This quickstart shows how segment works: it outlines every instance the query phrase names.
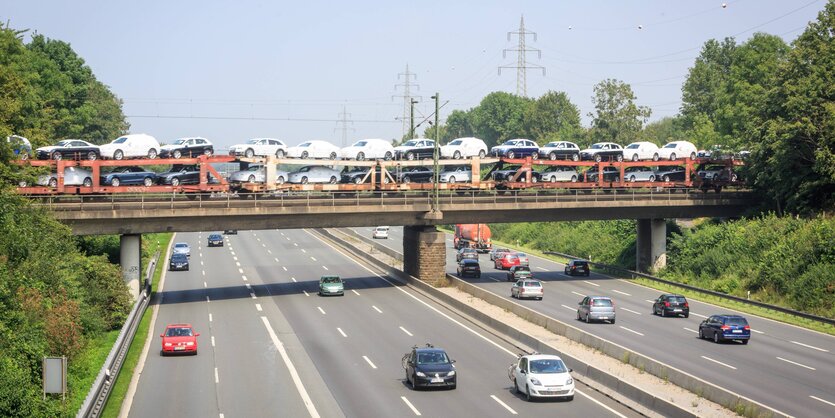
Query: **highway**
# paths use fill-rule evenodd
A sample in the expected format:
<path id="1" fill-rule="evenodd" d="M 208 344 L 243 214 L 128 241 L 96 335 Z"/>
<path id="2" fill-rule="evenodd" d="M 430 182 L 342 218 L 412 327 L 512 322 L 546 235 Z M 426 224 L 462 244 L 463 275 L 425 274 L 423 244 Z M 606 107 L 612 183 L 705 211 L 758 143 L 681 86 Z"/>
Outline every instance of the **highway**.
<path id="1" fill-rule="evenodd" d="M 696 301 L 690 300 L 690 318 L 659 317 L 651 314 L 652 303 L 662 292 L 593 272 L 590 277 L 574 277 L 563 275 L 564 264 L 529 255 L 531 269 L 536 277 L 544 282 L 545 296 L 542 301 L 520 299 L 520 304 L 638 352 L 793 416 L 804 417 L 835 417 L 835 337 Z M 736 313 L 746 316 L 753 330 L 749 345 L 734 343 L 715 344 L 711 341 L 697 339 L 699 323 L 710 314 Z M 576 305 L 586 295 L 600 295 L 613 297 L 617 312 L 617 324 L 599 323 L 588 324 L 576 320 Z M 481 279 L 466 278 L 467 281 L 510 299 L 510 283 L 506 281 L 506 272 L 495 269 L 487 254 L 480 254 Z M 392 227 L 388 239 L 376 241 L 397 251 L 402 252 L 402 227 Z M 452 247 L 452 235 L 447 233 L 447 273 L 456 274 L 455 251 Z M 370 239 L 372 228 L 353 228 Z"/>
<path id="2" fill-rule="evenodd" d="M 207 233 L 176 234 L 175 242 L 188 242 L 192 249 L 190 272 L 166 272 L 151 345 L 128 415 L 135 417 L 190 416 L 248 417 L 253 416 L 333 417 L 452 416 L 607 416 L 636 417 L 635 413 L 580 383 L 574 401 L 528 402 L 511 392 L 506 368 L 515 358 L 516 348 L 473 325 L 465 319 L 350 258 L 305 230 L 268 230 L 226 235 L 224 247 L 206 248 Z M 445 349 L 456 362 L 459 378 L 457 390 L 412 391 L 405 383 L 400 359 L 412 346 L 430 342 Z M 167 323 L 190 322 L 200 334 L 198 356 L 161 357 L 159 334 Z M 317 297 L 318 278 L 323 274 L 338 274 L 347 281 L 345 297 Z"/>

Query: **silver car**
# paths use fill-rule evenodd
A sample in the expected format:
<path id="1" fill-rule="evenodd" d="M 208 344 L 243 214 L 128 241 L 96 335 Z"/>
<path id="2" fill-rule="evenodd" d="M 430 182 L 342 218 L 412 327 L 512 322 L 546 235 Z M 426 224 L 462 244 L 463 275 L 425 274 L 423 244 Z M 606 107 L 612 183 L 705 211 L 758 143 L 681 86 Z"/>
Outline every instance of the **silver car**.
<path id="1" fill-rule="evenodd" d="M 614 304 L 611 298 L 602 296 L 587 296 L 578 304 L 577 315 L 577 320 L 584 320 L 588 323 L 592 321 L 604 321 L 608 320 L 611 324 L 615 324 L 615 309 Z"/>
<path id="2" fill-rule="evenodd" d="M 92 174 L 87 170 L 77 167 L 70 166 L 64 168 L 64 186 L 77 186 L 92 187 Z M 53 188 L 57 187 L 58 183 L 57 173 L 50 173 L 52 174 L 39 176 L 36 184 L 42 186 L 47 186 Z M 20 184 L 25 186 L 25 183 Z"/>
<path id="3" fill-rule="evenodd" d="M 287 182 L 297 184 L 320 183 L 326 183 L 335 184 L 339 181 L 341 174 L 338 170 L 325 166 L 304 166 L 298 170 L 289 174 Z"/>
<path id="4" fill-rule="evenodd" d="M 656 172 L 648 167 L 627 167 L 624 172 L 624 177 L 626 181 L 634 182 L 639 181 L 645 181 L 654 182 L 656 178 Z"/>
<path id="5" fill-rule="evenodd" d="M 183 254 L 187 256 L 188 257 L 190 257 L 190 246 L 186 243 L 183 242 L 179 242 L 174 244 L 173 250 L 173 254 Z"/>
<path id="6" fill-rule="evenodd" d="M 519 299 L 526 298 L 533 298 L 538 300 L 542 300 L 544 293 L 544 289 L 540 280 L 522 279 L 514 283 L 511 288 L 511 296 Z"/>
<path id="7" fill-rule="evenodd" d="M 440 172 L 439 181 L 442 183 L 446 183 L 467 182 L 471 181 L 472 175 L 470 168 L 465 166 L 457 166 L 453 167 L 447 167 L 444 171 Z"/>
<path id="8" fill-rule="evenodd" d="M 228 178 L 229 182 L 238 183 L 265 183 L 266 171 L 265 166 L 261 165 L 251 165 L 248 169 L 234 172 Z M 283 184 L 289 179 L 289 172 L 278 170 L 280 171 L 276 171 L 276 184 Z"/>
<path id="9" fill-rule="evenodd" d="M 579 175 L 574 168 L 565 166 L 548 166 L 545 170 L 535 173 L 532 178 L 538 181 L 555 183 L 556 182 L 578 182 Z"/>

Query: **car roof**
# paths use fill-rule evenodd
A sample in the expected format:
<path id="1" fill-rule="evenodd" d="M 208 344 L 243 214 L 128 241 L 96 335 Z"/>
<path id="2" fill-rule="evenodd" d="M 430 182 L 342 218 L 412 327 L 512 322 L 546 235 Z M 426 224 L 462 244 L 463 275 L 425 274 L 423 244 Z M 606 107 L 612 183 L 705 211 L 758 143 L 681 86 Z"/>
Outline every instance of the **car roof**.
<path id="1" fill-rule="evenodd" d="M 469 258 L 465 258 L 461 260 L 462 263 L 469 264 L 478 264 L 478 260 L 473 259 Z"/>
<path id="2" fill-rule="evenodd" d="M 165 327 L 168 328 L 174 328 L 185 327 L 192 328 L 192 325 L 189 323 L 172 323 L 174 324 L 169 324 Z"/>
<path id="3" fill-rule="evenodd" d="M 722 315 L 717 315 L 718 317 L 725 318 L 738 318 L 745 319 L 744 317 L 740 315 L 730 314 L 720 314 Z"/>
<path id="4" fill-rule="evenodd" d="M 556 355 L 546 354 L 534 353 L 536 354 L 532 354 L 521 356 L 530 360 L 542 360 L 546 359 L 555 360 L 560 360 L 562 361 L 561 357 L 560 357 Z"/>
<path id="5" fill-rule="evenodd" d="M 594 299 L 606 299 L 611 300 L 611 297 L 605 296 L 594 296 L 590 295 L 589 298 Z"/>
<path id="6" fill-rule="evenodd" d="M 446 353 L 444 349 L 435 347 L 419 347 L 414 350 L 417 352 L 435 352 Z"/>

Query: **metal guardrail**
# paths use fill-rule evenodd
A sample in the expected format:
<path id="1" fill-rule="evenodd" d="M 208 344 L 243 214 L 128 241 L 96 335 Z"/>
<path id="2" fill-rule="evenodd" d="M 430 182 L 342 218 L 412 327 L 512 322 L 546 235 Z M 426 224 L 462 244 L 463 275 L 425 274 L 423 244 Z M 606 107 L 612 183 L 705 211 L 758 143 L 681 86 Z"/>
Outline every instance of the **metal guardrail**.
<path id="1" fill-rule="evenodd" d="M 654 276 L 634 271 L 620 267 L 586 260 L 589 264 L 598 267 L 621 274 L 625 273 L 632 276 L 632 278 L 640 277 L 657 282 L 701 293 L 724 299 L 772 310 L 815 321 L 831 325 L 835 325 L 835 319 L 820 316 L 775 305 L 765 303 L 702 288 L 686 284 L 675 282 Z M 544 254 L 553 255 L 571 259 L 585 260 L 585 259 L 568 254 L 550 251 L 545 251 Z"/>
<path id="2" fill-rule="evenodd" d="M 125 357 L 144 313 L 150 301 L 152 277 L 160 255 L 159 249 L 154 255 L 149 263 L 142 291 L 139 298 L 134 305 L 125 322 L 108 356 L 82 405 L 77 414 L 77 418 L 91 418 L 98 417 L 103 410 L 120 370 Z"/>
<path id="3" fill-rule="evenodd" d="M 157 210 L 161 209 L 200 208 L 299 207 L 358 206 L 362 205 L 385 206 L 431 205 L 431 193 L 424 191 L 369 191 L 365 192 L 327 191 L 289 191 L 278 193 L 199 193 L 185 194 L 177 193 L 155 194 L 145 193 L 90 196 L 80 195 L 32 196 L 34 205 L 54 211 L 107 211 L 123 209 Z M 525 190 L 468 190 L 444 191 L 439 200 L 440 205 L 455 204 L 541 203 L 638 201 L 659 202 L 686 201 L 711 201 L 735 199 L 755 200 L 756 196 L 746 190 L 706 193 L 695 189 L 529 189 Z"/>

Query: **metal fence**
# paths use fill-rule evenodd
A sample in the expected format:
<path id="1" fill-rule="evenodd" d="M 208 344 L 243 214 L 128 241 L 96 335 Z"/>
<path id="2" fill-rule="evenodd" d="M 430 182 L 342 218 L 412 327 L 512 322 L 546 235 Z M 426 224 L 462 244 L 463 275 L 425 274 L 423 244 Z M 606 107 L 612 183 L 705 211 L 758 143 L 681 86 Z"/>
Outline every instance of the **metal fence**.
<path id="1" fill-rule="evenodd" d="M 149 304 L 151 293 L 151 284 L 155 268 L 161 252 L 157 251 L 152 258 L 148 266 L 144 284 L 138 300 L 136 301 L 123 326 L 117 339 L 82 405 L 77 414 L 77 418 L 90 418 L 99 416 L 103 410 L 121 368 L 123 362 L 145 310 Z"/>
<path id="2" fill-rule="evenodd" d="M 728 300 L 759 307 L 827 324 L 835 325 L 835 319 L 816 315 L 779 306 L 735 296 L 690 285 L 671 281 L 665 279 L 650 275 L 607 264 L 588 261 L 590 265 L 610 271 L 617 274 L 627 275 L 633 278 L 638 278 L 638 277 L 665 284 Z M 567 254 L 545 250 L 544 254 L 555 255 L 570 259 L 583 259 Z"/>

